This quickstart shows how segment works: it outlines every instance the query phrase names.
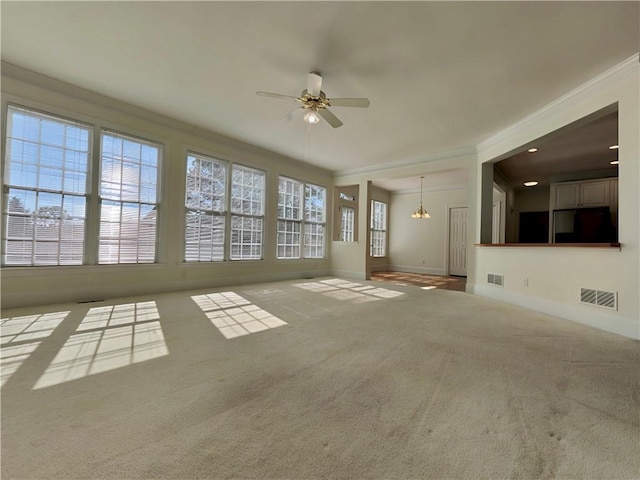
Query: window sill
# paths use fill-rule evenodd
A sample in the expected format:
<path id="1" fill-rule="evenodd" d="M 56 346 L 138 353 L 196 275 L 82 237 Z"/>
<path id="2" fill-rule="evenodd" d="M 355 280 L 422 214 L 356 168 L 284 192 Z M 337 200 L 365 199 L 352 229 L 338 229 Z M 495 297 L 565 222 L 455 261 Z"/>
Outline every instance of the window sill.
<path id="1" fill-rule="evenodd" d="M 621 244 L 616 242 L 610 243 L 551 243 L 553 244 L 545 243 L 516 243 L 494 244 L 473 244 L 478 247 L 501 247 L 542 248 L 587 248 L 610 249 L 616 249 L 621 250 Z"/>

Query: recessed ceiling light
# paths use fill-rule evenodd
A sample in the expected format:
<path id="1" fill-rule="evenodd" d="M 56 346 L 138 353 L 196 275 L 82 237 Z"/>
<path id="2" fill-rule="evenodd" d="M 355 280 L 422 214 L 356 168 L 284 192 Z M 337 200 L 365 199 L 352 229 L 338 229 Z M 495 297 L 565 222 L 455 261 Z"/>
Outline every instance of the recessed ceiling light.
<path id="1" fill-rule="evenodd" d="M 533 148 L 529 148 L 528 151 L 529 153 L 533 153 L 538 151 L 538 148 L 532 147 Z"/>
<path id="2" fill-rule="evenodd" d="M 618 165 L 619 163 L 619 161 L 618 160 L 614 160 L 609 163 L 612 165 Z"/>
<path id="3" fill-rule="evenodd" d="M 619 145 L 611 145 L 609 148 L 609 149 L 614 150 L 618 149 L 619 147 Z"/>
<path id="4" fill-rule="evenodd" d="M 524 185 L 528 187 L 530 187 L 538 185 L 538 182 L 536 181 L 526 181 L 528 182 L 524 182 Z"/>

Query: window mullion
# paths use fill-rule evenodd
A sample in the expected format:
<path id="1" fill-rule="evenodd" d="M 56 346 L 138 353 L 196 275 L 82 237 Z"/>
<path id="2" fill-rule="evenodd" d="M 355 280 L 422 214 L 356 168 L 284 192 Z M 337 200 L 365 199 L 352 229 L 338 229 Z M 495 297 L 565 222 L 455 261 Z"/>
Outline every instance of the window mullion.
<path id="1" fill-rule="evenodd" d="M 92 265 L 98 264 L 99 248 L 100 223 L 102 203 L 100 188 L 100 179 L 101 169 L 100 165 L 101 155 L 99 129 L 97 125 L 92 133 L 91 131 L 91 144 L 88 173 L 86 181 L 88 190 L 86 205 L 85 224 L 86 231 L 85 236 L 85 263 Z"/>
<path id="2" fill-rule="evenodd" d="M 227 261 L 231 260 L 232 225 L 232 219 L 231 207 L 233 191 L 232 190 L 232 179 L 233 165 L 227 165 L 225 180 L 225 200 L 224 204 L 225 212 L 225 229 L 223 253 L 223 260 Z"/>
<path id="3" fill-rule="evenodd" d="M 33 234 L 32 232 L 33 240 L 33 244 L 31 252 L 31 265 L 35 265 L 36 248 L 37 242 L 38 233 L 37 222 L 37 212 L 39 208 L 39 193 L 36 189 L 35 196 L 35 206 L 33 214 Z"/>

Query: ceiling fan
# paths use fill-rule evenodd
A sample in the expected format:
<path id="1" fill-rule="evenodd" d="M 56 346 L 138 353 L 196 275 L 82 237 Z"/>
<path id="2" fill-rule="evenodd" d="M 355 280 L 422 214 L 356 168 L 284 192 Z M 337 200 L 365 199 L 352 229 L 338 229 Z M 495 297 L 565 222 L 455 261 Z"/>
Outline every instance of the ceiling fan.
<path id="1" fill-rule="evenodd" d="M 307 88 L 303 90 L 299 97 L 274 93 L 260 91 L 256 92 L 257 95 L 283 99 L 288 100 L 292 99 L 302 104 L 300 108 L 305 111 L 304 120 L 311 124 L 319 122 L 321 117 L 334 128 L 342 126 L 343 122 L 338 119 L 327 107 L 352 107 L 367 108 L 371 104 L 367 98 L 327 98 L 325 92 L 321 91 L 322 79 L 320 73 L 314 71 L 308 74 L 307 79 Z"/>

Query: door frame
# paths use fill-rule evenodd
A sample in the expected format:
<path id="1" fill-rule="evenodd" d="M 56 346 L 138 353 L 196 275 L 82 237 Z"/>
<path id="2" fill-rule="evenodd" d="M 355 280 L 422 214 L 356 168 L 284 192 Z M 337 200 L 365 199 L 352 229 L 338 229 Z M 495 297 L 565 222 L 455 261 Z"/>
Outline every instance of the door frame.
<path id="1" fill-rule="evenodd" d="M 501 244 L 505 243 L 506 239 L 506 217 L 507 195 L 507 191 L 500 185 L 494 182 L 493 187 L 493 198 L 492 205 L 498 204 L 499 210 L 499 214 L 498 237 L 497 242 L 493 242 L 493 234 L 492 236 L 492 243 L 496 243 Z M 499 198 L 499 200 L 495 200 L 496 194 Z M 493 227 L 491 232 L 493 233 Z M 492 223 L 493 225 L 493 218 Z"/>
<path id="2" fill-rule="evenodd" d="M 446 204 L 445 236 L 445 240 L 444 244 L 445 248 L 445 267 L 444 269 L 446 277 L 450 275 L 449 267 L 450 263 L 450 224 L 451 210 L 457 208 L 467 208 L 467 212 L 469 212 L 469 208 L 467 204 Z M 467 236 L 467 251 L 469 248 L 469 234 Z M 468 215 L 467 217 L 467 227 L 468 227 Z M 469 229 L 467 228 L 467 232 L 469 233 Z M 469 258 L 469 255 L 466 256 Z"/>

